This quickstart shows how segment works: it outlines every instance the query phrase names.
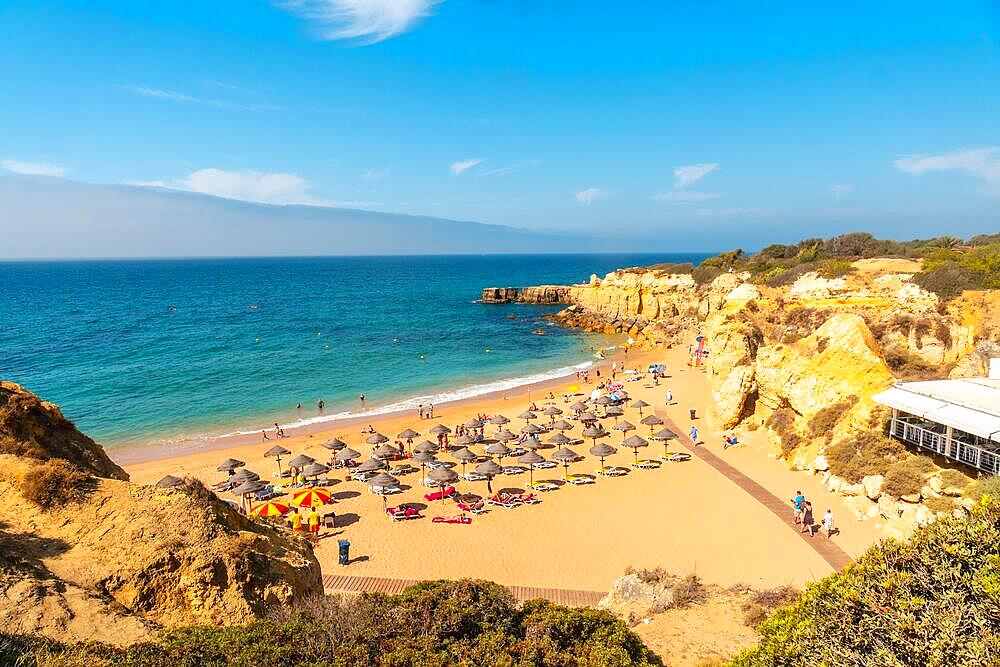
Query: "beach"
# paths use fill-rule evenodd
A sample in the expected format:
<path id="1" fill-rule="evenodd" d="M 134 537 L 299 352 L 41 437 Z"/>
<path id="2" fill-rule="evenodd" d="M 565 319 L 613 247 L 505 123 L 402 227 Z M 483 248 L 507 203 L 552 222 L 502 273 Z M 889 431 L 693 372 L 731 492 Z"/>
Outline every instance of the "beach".
<path id="1" fill-rule="evenodd" d="M 697 456 L 690 461 L 667 463 L 657 470 L 632 470 L 628 475 L 539 494 L 542 503 L 510 509 L 495 507 L 466 525 L 432 523 L 431 517 L 457 514 L 453 501 L 425 502 L 419 472 L 399 477 L 403 492 L 388 497 L 387 504 L 418 503 L 426 519 L 396 522 L 383 513 L 383 500 L 362 483 L 344 480 L 346 471 L 330 472 L 341 481 L 329 487 L 336 500 L 337 529 L 323 529 L 316 551 L 324 573 L 395 579 L 485 578 L 507 585 L 603 592 L 629 567 L 660 567 L 677 574 L 697 573 L 705 581 L 722 585 L 745 584 L 760 588 L 787 584 L 801 586 L 834 570 L 812 544 L 826 536 L 802 537 L 781 517 Z M 648 378 L 624 383 L 632 399 L 643 399 L 677 424 L 683 440 L 689 426 L 688 409 L 697 409 L 701 445 L 780 498 L 790 500 L 798 489 L 813 501 L 818 518 L 829 506 L 842 530 L 832 540 L 850 555 L 857 555 L 880 537 L 877 524 L 855 522 L 840 497 L 826 492 L 818 478 L 790 470 L 786 463 L 771 458 L 763 431 L 738 433 L 740 446 L 723 451 L 722 433 L 713 429 L 707 418 L 710 396 L 703 370 L 687 366 L 687 350 L 671 349 L 616 357 L 623 368 L 645 369 L 649 363 L 666 363 L 669 376 L 654 387 Z M 453 428 L 477 415 L 506 414 L 514 431 L 524 423 L 514 418 L 533 402 L 542 407 L 549 392 L 556 397 L 554 404 L 569 413 L 569 404 L 583 397 L 563 398 L 573 384 L 588 395 L 598 381 L 592 369 L 589 386 L 572 376 L 451 404 L 436 405 L 434 420 L 419 419 L 415 411 L 333 423 L 333 427 L 296 433 L 279 442 L 295 455 L 305 453 L 325 463 L 332 454 L 321 446 L 328 438 L 339 437 L 367 458 L 371 448 L 360 429 L 368 424 L 391 439 L 408 427 L 423 434 L 437 422 Z M 154 483 L 166 474 L 193 476 L 209 484 L 225 478 L 215 467 L 229 456 L 243 461 L 266 480 L 277 472 L 275 461 L 262 455 L 275 441 L 258 441 L 217 444 L 203 450 L 178 454 L 148 449 L 143 460 L 134 452 L 114 451 L 136 483 Z M 587 452 L 592 442 L 570 447 L 587 458 L 570 466 L 570 472 L 593 473 L 599 462 Z M 528 474 L 496 477 L 493 489 L 526 487 Z M 351 565 L 337 565 L 337 542 L 342 539 L 351 541 Z M 457 482 L 458 491 L 486 496 L 486 482 Z M 621 448 L 606 463 L 627 466 L 634 458 L 633 450 Z M 562 479 L 562 466 L 535 472 L 535 480 Z M 626 408 L 625 418 L 638 426 L 637 434 L 649 436 L 635 409 Z M 640 458 L 654 458 L 664 451 L 661 442 L 640 450 Z M 611 358 L 596 366 L 607 380 Z M 620 446 L 620 432 L 603 441 Z M 669 388 L 676 401 L 667 407 L 664 397 Z M 670 451 L 686 451 L 680 443 L 670 442 Z M 453 460 L 448 453 L 440 452 L 439 460 Z M 545 458 L 554 450 L 541 449 Z"/>

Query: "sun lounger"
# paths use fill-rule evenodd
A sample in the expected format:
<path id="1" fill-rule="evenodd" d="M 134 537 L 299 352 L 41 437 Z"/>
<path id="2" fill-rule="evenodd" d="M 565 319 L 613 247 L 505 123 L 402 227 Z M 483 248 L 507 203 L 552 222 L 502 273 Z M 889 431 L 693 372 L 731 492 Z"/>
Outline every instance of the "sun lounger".
<path id="1" fill-rule="evenodd" d="M 231 481 L 225 479 L 225 481 L 214 484 L 210 487 L 213 491 L 220 492 L 230 491 L 233 487 Z"/>
<path id="2" fill-rule="evenodd" d="M 532 468 L 536 470 L 543 469 L 548 469 L 555 468 L 558 464 L 552 461 L 542 461 L 544 462 L 537 463 L 532 465 Z"/>
<path id="3" fill-rule="evenodd" d="M 474 471 L 470 471 L 461 476 L 466 481 L 473 482 L 486 480 L 487 476 Z"/>
<path id="4" fill-rule="evenodd" d="M 274 486 L 268 486 L 263 489 L 255 494 L 254 500 L 258 502 L 263 502 L 280 495 L 277 491 Z"/>
<path id="5" fill-rule="evenodd" d="M 511 494 L 499 493 L 486 500 L 487 504 L 499 506 L 507 508 L 512 508 L 522 504 L 522 503 L 519 497 Z"/>
<path id="6" fill-rule="evenodd" d="M 501 474 L 506 475 L 514 475 L 521 474 L 527 471 L 527 469 L 521 466 L 503 466 Z"/>
<path id="7" fill-rule="evenodd" d="M 658 469 L 663 463 L 658 460 L 646 459 L 644 460 L 640 460 L 633 464 L 632 463 L 633 467 L 645 470 Z"/>
<path id="8" fill-rule="evenodd" d="M 618 466 L 606 466 L 595 471 L 599 475 L 607 477 L 612 477 L 623 476 L 628 473 L 628 469 Z"/>
<path id="9" fill-rule="evenodd" d="M 435 523 L 460 524 L 465 525 L 472 523 L 472 518 L 462 514 L 448 517 L 442 516 L 436 516 L 432 518 L 432 522 Z"/>
<path id="10" fill-rule="evenodd" d="M 430 502 L 440 500 L 449 497 L 454 494 L 456 490 L 454 486 L 450 486 L 436 492 L 425 494 L 424 499 Z"/>
<path id="11" fill-rule="evenodd" d="M 403 492 L 399 486 L 395 485 L 381 487 L 379 486 L 374 486 L 370 487 L 370 490 L 377 495 L 383 496 L 390 495 Z"/>
<path id="12" fill-rule="evenodd" d="M 674 452 L 660 457 L 661 460 L 667 462 L 676 462 L 687 461 L 691 459 L 691 454 L 684 452 Z"/>
<path id="13" fill-rule="evenodd" d="M 470 504 L 471 503 L 460 502 L 456 505 L 464 512 L 469 512 L 473 514 L 479 514 L 487 512 L 484 501 L 480 501 Z"/>
<path id="14" fill-rule="evenodd" d="M 376 472 L 369 472 L 359 471 L 351 474 L 351 479 L 361 482 L 367 482 L 370 478 L 375 476 Z"/>
<path id="15" fill-rule="evenodd" d="M 393 473 L 397 475 L 414 473 L 419 471 L 420 469 L 416 467 L 409 463 L 405 463 L 400 465 L 393 469 Z"/>
<path id="16" fill-rule="evenodd" d="M 595 483 L 595 479 L 594 476 L 583 474 L 570 474 L 565 477 L 565 481 L 570 484 L 576 485 L 591 484 Z"/>
<path id="17" fill-rule="evenodd" d="M 400 506 L 398 507 L 390 507 L 386 508 L 386 513 L 394 520 L 406 520 L 422 518 L 418 509 L 410 506 Z"/>
<path id="18" fill-rule="evenodd" d="M 543 492 L 555 490 L 559 488 L 557 484 L 549 481 L 535 481 L 527 486 L 534 491 Z"/>
<path id="19" fill-rule="evenodd" d="M 533 505 L 541 502 L 541 499 L 537 497 L 534 493 L 528 493 L 526 494 L 520 494 L 518 497 L 521 503 Z"/>

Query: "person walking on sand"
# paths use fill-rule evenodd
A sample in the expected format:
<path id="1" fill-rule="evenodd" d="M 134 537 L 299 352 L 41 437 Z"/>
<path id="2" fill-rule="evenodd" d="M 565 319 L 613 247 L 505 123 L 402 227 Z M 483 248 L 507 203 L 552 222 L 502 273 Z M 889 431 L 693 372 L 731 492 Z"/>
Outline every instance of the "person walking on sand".
<path id="1" fill-rule="evenodd" d="M 802 520 L 802 527 L 800 531 L 802 533 L 808 532 L 812 537 L 814 533 L 814 520 L 811 502 L 806 501 L 804 505 Z"/>
<path id="2" fill-rule="evenodd" d="M 418 406 L 418 418 L 423 420 L 424 416 L 424 408 L 422 403 L 421 402 Z"/>
<path id="3" fill-rule="evenodd" d="M 699 443 L 699 434 L 696 426 L 692 425 L 689 432 L 689 436 L 695 446 Z"/>
<path id="4" fill-rule="evenodd" d="M 828 539 L 831 538 L 833 532 L 836 530 L 834 526 L 834 518 L 831 510 L 827 508 L 822 520 L 822 528 Z"/>
<path id="5" fill-rule="evenodd" d="M 668 405 L 672 405 L 673 403 L 673 396 L 672 391 L 668 389 L 665 397 L 667 406 Z"/>
<path id="6" fill-rule="evenodd" d="M 262 430 L 262 442 L 264 441 L 268 441 L 269 439 L 266 430 Z"/>
<path id="7" fill-rule="evenodd" d="M 427 413 L 427 419 L 433 419 L 434 406 L 432 402 L 428 404 Z"/>
<path id="8" fill-rule="evenodd" d="M 320 517 L 318 511 L 313 507 L 308 515 L 308 520 L 309 530 L 310 534 L 318 535 L 320 527 Z"/>
<path id="9" fill-rule="evenodd" d="M 805 498 L 801 491 L 796 491 L 795 497 L 791 501 L 793 505 L 793 510 L 794 522 L 797 524 L 801 522 L 803 509 L 805 502 Z"/>

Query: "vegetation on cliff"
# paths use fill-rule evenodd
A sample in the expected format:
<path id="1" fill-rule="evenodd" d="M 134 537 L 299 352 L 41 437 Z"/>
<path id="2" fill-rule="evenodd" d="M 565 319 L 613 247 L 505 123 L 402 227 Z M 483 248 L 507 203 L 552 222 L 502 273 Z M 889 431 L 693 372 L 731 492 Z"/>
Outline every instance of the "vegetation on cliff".
<path id="1" fill-rule="evenodd" d="M 898 666 L 919 665 L 930 667 L 992 665 L 1000 661 L 1000 504 L 986 497 L 966 519 L 944 518 L 918 530 L 906 543 L 888 539 L 867 551 L 854 565 L 809 586 L 795 602 L 774 612 L 760 626 L 761 644 L 737 656 L 731 664 L 737 667 L 788 665 Z"/>
<path id="2" fill-rule="evenodd" d="M 487 581 L 426 582 L 410 587 L 399 595 L 365 594 L 346 602 L 333 598 L 318 599 L 290 616 L 255 621 L 245 626 L 227 628 L 185 627 L 162 633 L 156 641 L 120 648 L 98 643 L 66 644 L 22 636 L 0 635 L 0 663 L 10 662 L 26 667 L 51 665 L 100 667 L 114 665 L 153 667 L 237 667 L 263 665 L 309 666 L 344 665 L 658 665 L 662 663 L 623 622 L 607 611 L 569 608 L 535 600 L 519 606 L 507 589 Z"/>

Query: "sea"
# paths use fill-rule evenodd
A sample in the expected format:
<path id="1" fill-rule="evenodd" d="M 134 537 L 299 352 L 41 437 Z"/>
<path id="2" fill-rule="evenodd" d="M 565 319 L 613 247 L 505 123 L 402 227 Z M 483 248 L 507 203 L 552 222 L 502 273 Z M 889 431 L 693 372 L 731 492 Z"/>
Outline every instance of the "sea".
<path id="1" fill-rule="evenodd" d="M 106 446 L 167 444 L 235 433 L 254 432 L 278 422 L 286 427 L 401 409 L 479 395 L 568 374 L 592 365 L 596 351 L 621 341 L 553 326 L 545 317 L 557 307 L 477 304 L 483 287 L 578 283 L 621 267 L 701 260 L 709 254 L 648 254 L 417 256 L 27 262 L 0 262 L 0 378 L 16 382 L 57 405 L 82 430 Z"/>

